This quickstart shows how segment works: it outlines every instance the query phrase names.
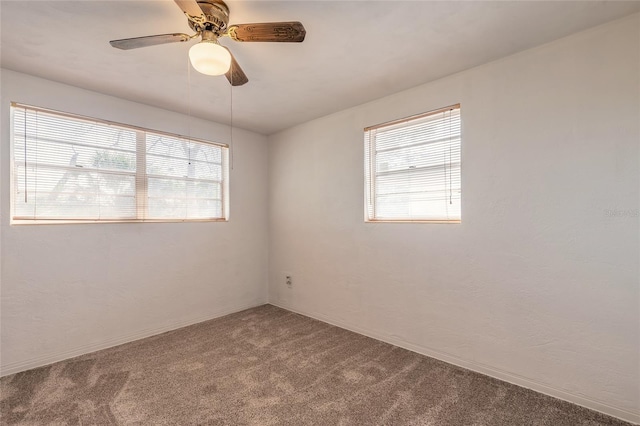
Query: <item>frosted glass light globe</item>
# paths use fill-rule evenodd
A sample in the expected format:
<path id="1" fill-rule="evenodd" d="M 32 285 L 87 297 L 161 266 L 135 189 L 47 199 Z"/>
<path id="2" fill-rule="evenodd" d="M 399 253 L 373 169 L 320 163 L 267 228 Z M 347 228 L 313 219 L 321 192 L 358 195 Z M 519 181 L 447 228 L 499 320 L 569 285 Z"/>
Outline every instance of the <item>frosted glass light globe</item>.
<path id="1" fill-rule="evenodd" d="M 208 75 L 216 76 L 224 74 L 229 70 L 231 62 L 231 56 L 228 50 L 213 41 L 208 40 L 204 40 L 192 46 L 189 51 L 189 55 L 192 66 L 199 72 Z"/>

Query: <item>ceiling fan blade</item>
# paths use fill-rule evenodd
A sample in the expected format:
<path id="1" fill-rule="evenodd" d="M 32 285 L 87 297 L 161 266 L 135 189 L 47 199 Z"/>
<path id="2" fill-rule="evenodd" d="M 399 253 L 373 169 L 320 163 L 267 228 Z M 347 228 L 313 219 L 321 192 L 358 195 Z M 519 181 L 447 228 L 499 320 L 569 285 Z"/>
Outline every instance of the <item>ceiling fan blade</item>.
<path id="1" fill-rule="evenodd" d="M 174 0 L 175 2 L 186 15 L 190 18 L 197 22 L 205 22 L 206 18 L 202 10 L 198 4 L 196 0 Z"/>
<path id="2" fill-rule="evenodd" d="M 251 24 L 242 24 L 229 26 L 227 33 L 233 40 L 243 42 L 302 42 L 306 36 L 306 31 L 302 23 L 295 21 L 290 22 L 261 23 Z"/>
<path id="3" fill-rule="evenodd" d="M 148 36 L 115 40 L 109 42 L 112 46 L 119 49 L 128 50 L 132 49 L 176 42 L 184 42 L 192 39 L 188 34 L 174 33 L 172 34 L 167 34 Z"/>
<path id="4" fill-rule="evenodd" d="M 248 82 L 248 78 L 237 62 L 232 53 L 230 58 L 232 59 L 230 68 L 225 75 L 232 86 L 239 86 L 243 85 Z"/>

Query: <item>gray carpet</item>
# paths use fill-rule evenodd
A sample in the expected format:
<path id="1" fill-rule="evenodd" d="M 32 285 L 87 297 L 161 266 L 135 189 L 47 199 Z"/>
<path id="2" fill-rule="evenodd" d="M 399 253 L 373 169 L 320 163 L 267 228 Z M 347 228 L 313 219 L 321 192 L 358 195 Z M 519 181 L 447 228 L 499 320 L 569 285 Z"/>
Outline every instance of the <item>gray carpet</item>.
<path id="1" fill-rule="evenodd" d="M 5 377 L 0 380 L 0 404 L 2 424 L 13 425 L 306 425 L 536 425 L 562 426 L 629 425 L 623 422 L 586 409 L 475 373 L 269 305 L 238 313 L 40 368 Z"/>

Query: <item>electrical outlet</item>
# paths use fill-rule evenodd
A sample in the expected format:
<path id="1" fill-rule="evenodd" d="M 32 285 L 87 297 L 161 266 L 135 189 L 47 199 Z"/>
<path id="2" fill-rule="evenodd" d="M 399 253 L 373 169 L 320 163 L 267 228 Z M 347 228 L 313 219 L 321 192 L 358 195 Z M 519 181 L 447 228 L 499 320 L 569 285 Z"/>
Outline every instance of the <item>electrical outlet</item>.
<path id="1" fill-rule="evenodd" d="M 292 287 L 292 276 L 290 275 L 286 275 L 285 278 L 285 282 L 288 287 Z"/>

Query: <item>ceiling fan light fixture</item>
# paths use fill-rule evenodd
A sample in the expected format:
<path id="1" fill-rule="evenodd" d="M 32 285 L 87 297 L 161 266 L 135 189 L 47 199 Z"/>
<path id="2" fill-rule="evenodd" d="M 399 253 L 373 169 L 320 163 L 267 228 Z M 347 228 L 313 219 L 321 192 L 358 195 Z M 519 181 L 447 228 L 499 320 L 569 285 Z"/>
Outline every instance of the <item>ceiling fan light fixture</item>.
<path id="1" fill-rule="evenodd" d="M 227 49 L 220 45 L 216 41 L 210 40 L 204 40 L 190 47 L 189 54 L 190 62 L 195 69 L 200 73 L 213 76 L 217 76 L 225 74 L 229 70 L 231 63 L 231 55 Z"/>

